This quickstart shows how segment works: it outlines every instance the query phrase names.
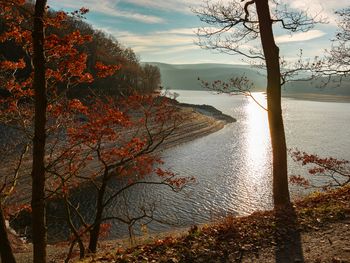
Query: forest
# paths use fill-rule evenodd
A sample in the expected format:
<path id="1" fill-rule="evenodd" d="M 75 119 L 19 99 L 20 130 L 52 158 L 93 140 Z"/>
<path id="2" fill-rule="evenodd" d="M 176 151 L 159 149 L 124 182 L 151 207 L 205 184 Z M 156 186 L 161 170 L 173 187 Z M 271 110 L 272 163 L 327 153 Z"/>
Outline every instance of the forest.
<path id="1" fill-rule="evenodd" d="M 306 32 L 319 23 L 326 23 L 323 18 L 309 16 L 303 11 L 288 11 L 272 0 L 233 1 L 229 6 L 207 1 L 199 8 L 191 11 L 206 25 L 198 30 L 199 46 L 224 53 L 234 53 L 257 62 L 251 62 L 259 71 L 267 74 L 257 82 L 262 86 L 266 84 L 266 105 L 257 100 L 254 94 L 255 82 L 244 75 L 245 67 L 250 75 L 250 66 L 236 68 L 237 74 L 227 81 L 218 79 L 211 81 L 196 77 L 201 88 L 223 94 L 245 96 L 266 114 L 268 128 L 270 167 L 271 209 L 236 217 L 234 213 L 221 217 L 219 221 L 200 225 L 194 224 L 179 236 L 174 233 L 162 238 L 148 236 L 149 223 L 166 224 L 158 215 L 162 207 L 157 199 L 158 189 L 167 189 L 163 197 L 174 195 L 175 201 L 187 195 L 182 192 L 188 188 L 195 192 L 197 176 L 178 173 L 166 165 L 162 152 L 189 141 L 235 125 L 236 119 L 209 105 L 196 105 L 176 101 L 177 93 L 163 95 L 160 63 L 142 63 L 132 48 L 126 47 L 111 35 L 96 29 L 85 21 L 90 10 L 84 7 L 74 11 L 56 11 L 51 9 L 48 1 L 0 0 L 0 164 L 0 254 L 2 263 L 29 262 L 41 263 L 52 262 L 240 262 L 254 258 L 255 262 L 263 262 L 264 253 L 274 254 L 274 262 L 321 262 L 314 256 L 308 261 L 303 257 L 302 235 L 315 239 L 314 234 L 327 235 L 330 228 L 346 236 L 350 210 L 349 161 L 340 157 L 324 157 L 301 150 L 287 148 L 281 91 L 285 83 L 307 83 L 313 79 L 322 86 L 334 81 L 338 82 L 347 81 L 349 72 L 349 7 L 336 12 L 341 21 L 331 49 L 325 57 L 287 63 L 281 58 L 272 25 L 278 24 L 289 33 Z M 120 247 L 107 240 L 116 222 L 126 226 L 127 232 L 117 237 L 130 243 Z M 290 185 L 324 190 L 298 200 L 292 200 Z M 347 262 L 350 251 L 342 246 L 349 240 L 344 236 L 331 262 Z M 307 170 L 307 176 L 288 174 L 288 157 Z M 261 50 L 245 49 L 243 41 L 261 41 Z M 173 79 L 178 82 L 182 74 L 195 75 L 187 69 Z M 233 28 L 237 30 L 231 35 L 222 35 Z M 149 238 L 138 243 L 137 235 Z M 151 195 L 144 194 L 144 189 L 149 189 Z"/>

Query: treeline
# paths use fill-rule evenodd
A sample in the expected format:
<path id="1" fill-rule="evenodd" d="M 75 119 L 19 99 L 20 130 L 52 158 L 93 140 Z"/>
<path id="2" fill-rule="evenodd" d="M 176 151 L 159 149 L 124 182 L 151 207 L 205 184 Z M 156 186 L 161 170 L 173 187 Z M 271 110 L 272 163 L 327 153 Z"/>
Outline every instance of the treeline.
<path id="1" fill-rule="evenodd" d="M 80 84 L 72 88 L 68 92 L 68 96 L 72 98 L 82 98 L 92 93 L 100 95 L 117 97 L 130 94 L 134 92 L 145 94 L 151 93 L 159 88 L 161 80 L 160 70 L 157 66 L 146 64 L 141 64 L 138 57 L 132 49 L 124 47 L 118 40 L 102 31 L 94 29 L 93 27 L 84 21 L 82 17 L 77 16 L 73 16 L 65 21 L 61 28 L 51 27 L 47 27 L 47 35 L 54 33 L 60 37 L 78 31 L 83 35 L 91 36 L 91 40 L 78 47 L 79 51 L 83 52 L 88 55 L 87 64 L 87 69 L 92 75 L 96 75 L 96 70 L 94 67 L 97 61 L 107 65 L 120 65 L 121 67 L 117 74 L 106 78 L 100 79 L 88 84 Z M 23 47 L 16 45 L 14 41 L 10 40 L 0 44 L 0 59 L 5 60 L 16 61 L 21 58 L 25 58 L 26 68 L 17 72 L 16 76 L 21 79 L 27 78 L 32 72 L 30 65 L 30 57 L 26 54 L 24 54 Z M 0 35 L 4 33 L 6 29 L 3 18 L 0 17 Z M 33 9 L 32 5 L 26 4 L 23 11 L 24 13 Z M 49 15 L 53 16 L 58 13 L 51 10 Z M 4 94 L 5 92 L 0 85 L 0 94 Z M 32 27 L 30 23 L 24 26 Z"/>

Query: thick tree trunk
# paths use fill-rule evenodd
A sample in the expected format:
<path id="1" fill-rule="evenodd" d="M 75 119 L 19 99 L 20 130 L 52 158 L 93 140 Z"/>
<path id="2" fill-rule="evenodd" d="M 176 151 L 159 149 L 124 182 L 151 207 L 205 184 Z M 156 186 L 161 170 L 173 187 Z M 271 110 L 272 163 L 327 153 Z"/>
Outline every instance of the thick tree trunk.
<path id="1" fill-rule="evenodd" d="M 95 224 L 91 230 L 90 232 L 90 236 L 88 250 L 91 253 L 96 253 L 100 229 L 100 223 L 102 216 L 102 210 L 98 209 L 96 215 L 95 220 Z"/>
<path id="2" fill-rule="evenodd" d="M 46 90 L 46 81 L 45 74 L 46 70 L 45 66 L 44 43 L 44 17 L 47 0 L 37 0 L 35 5 L 34 22 L 34 29 L 32 34 L 33 44 L 33 58 L 34 76 L 33 85 L 35 96 L 35 110 L 34 131 L 33 148 L 32 181 L 32 198 L 31 202 L 32 210 L 32 230 L 33 252 L 33 261 L 36 263 L 46 263 L 46 236 L 45 203 L 45 169 L 44 160 L 45 150 L 46 132 L 45 128 L 46 122 L 46 109 L 47 105 Z"/>
<path id="3" fill-rule="evenodd" d="M 0 250 L 1 262 L 8 263 L 16 263 L 16 262 L 12 249 L 10 242 L 8 238 L 7 230 L 6 226 L 4 213 L 3 208 L 1 202 L 0 204 Z"/>
<path id="4" fill-rule="evenodd" d="M 261 38 L 267 69 L 267 97 L 268 117 L 273 156 L 273 197 L 275 209 L 276 208 L 289 205 L 290 201 L 288 186 L 287 165 L 287 158 L 285 134 L 284 129 L 281 105 L 281 85 L 280 76 L 279 49 L 275 43 L 272 27 L 272 23 L 269 8 L 268 0 L 256 0 L 255 2 L 258 16 Z"/>

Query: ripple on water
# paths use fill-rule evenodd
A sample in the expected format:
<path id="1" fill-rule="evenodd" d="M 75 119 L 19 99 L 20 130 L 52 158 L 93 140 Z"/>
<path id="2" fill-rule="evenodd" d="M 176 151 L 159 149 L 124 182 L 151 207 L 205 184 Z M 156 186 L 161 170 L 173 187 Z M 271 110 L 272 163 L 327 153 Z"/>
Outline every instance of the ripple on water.
<path id="1" fill-rule="evenodd" d="M 153 221 L 149 226 L 149 230 L 155 232 L 164 231 L 178 227 L 188 226 L 207 222 L 228 214 L 243 215 L 259 210 L 264 210 L 272 207 L 271 189 L 271 153 L 266 116 L 266 112 L 256 106 L 252 101 L 239 97 L 230 97 L 222 95 L 215 96 L 205 92 L 178 91 L 180 102 L 190 103 L 194 100 L 200 104 L 209 104 L 214 106 L 225 113 L 235 117 L 238 121 L 213 134 L 207 136 L 165 151 L 163 155 L 167 167 L 182 176 L 193 176 L 198 181 L 177 194 L 165 187 L 137 187 L 128 192 L 125 196 L 132 212 L 137 213 L 139 207 L 153 202 L 157 206 L 153 216 L 161 221 Z M 283 103 L 287 141 L 289 148 L 297 147 L 304 150 L 324 156 L 334 156 L 340 158 L 350 159 L 350 103 L 334 103 L 290 100 L 284 98 Z M 75 197 L 77 203 L 81 203 L 88 216 L 93 216 L 93 204 L 96 200 L 92 198 L 91 192 L 82 191 Z M 108 215 L 125 213 L 125 200 L 119 199 L 107 211 Z M 112 227 L 111 238 L 127 234 L 127 227 L 119 222 L 115 221 Z M 305 170 L 289 160 L 289 169 L 291 174 L 305 174 Z M 136 231 L 140 232 L 140 224 L 135 224 Z"/>

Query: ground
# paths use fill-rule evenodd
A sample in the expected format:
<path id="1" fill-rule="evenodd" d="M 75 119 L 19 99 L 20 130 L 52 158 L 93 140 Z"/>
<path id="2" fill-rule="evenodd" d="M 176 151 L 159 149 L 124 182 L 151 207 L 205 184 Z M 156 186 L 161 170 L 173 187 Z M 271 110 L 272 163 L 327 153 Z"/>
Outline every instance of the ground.
<path id="1" fill-rule="evenodd" d="M 86 258 L 80 261 L 75 258 L 72 262 L 86 263 L 119 262 L 123 263 L 130 262 L 161 262 L 172 263 L 177 262 L 188 263 L 245 262 L 262 262 L 295 263 L 299 262 L 318 263 L 350 263 L 350 185 L 339 189 L 322 193 L 315 193 L 308 197 L 294 203 L 292 207 L 276 211 L 268 211 L 256 212 L 249 216 L 243 217 L 227 217 L 208 225 L 194 226 L 187 232 L 174 234 L 170 234 L 166 237 L 149 239 L 142 244 L 129 248 L 126 243 L 116 240 L 102 243 L 97 254 Z M 63 262 L 64 256 L 62 245 L 49 246 L 49 262 Z M 18 262 L 30 262 L 30 250 L 25 253 L 17 253 Z"/>
<path id="2" fill-rule="evenodd" d="M 298 258 L 292 259 L 280 258 L 276 257 L 277 253 L 276 252 L 277 246 L 272 246 L 262 249 L 256 254 L 248 254 L 243 257 L 242 262 L 246 263 L 255 262 L 260 262 L 273 263 L 277 262 L 284 263 L 293 262 L 327 263 L 325 262 L 340 263 L 350 263 L 350 219 L 341 222 L 328 224 L 321 229 L 304 233 L 301 234 L 302 253 L 299 259 Z"/>
<path id="3" fill-rule="evenodd" d="M 276 211 L 260 211 L 246 217 L 228 217 L 207 225 L 191 227 L 189 231 L 158 237 L 159 236 L 149 237 L 142 243 L 136 246 L 130 247 L 127 240 L 114 240 L 107 242 L 101 242 L 98 253 L 87 257 L 80 261 L 76 258 L 72 258 L 72 262 L 88 263 L 117 262 L 175 262 L 192 263 L 201 262 L 205 263 L 218 262 L 268 262 L 291 263 L 302 262 L 319 263 L 323 262 L 340 263 L 350 263 L 350 185 L 342 188 L 324 193 L 315 193 L 295 203 L 287 209 Z M 171 140 L 167 146 L 188 140 L 180 134 L 189 134 L 189 129 L 195 133 L 190 136 L 200 136 L 204 133 L 219 129 L 223 126 L 223 122 L 193 113 L 194 128 L 191 121 L 182 128 L 181 132 Z M 48 245 L 48 263 L 64 262 L 67 244 Z M 15 250 L 18 263 L 30 263 L 32 250 L 30 245 L 17 242 Z M 193 109 L 186 109 L 191 113 Z"/>
<path id="4" fill-rule="evenodd" d="M 240 254 L 241 253 L 233 253 L 231 257 L 226 261 L 222 261 L 219 259 L 215 259 L 201 262 L 228 262 L 257 263 L 263 262 L 266 263 L 289 263 L 287 262 L 295 263 L 299 262 L 314 263 L 350 263 L 350 219 L 341 222 L 331 223 L 321 229 L 319 229 L 301 234 L 301 235 L 303 255 L 298 262 L 298 258 L 290 260 L 280 258 L 276 260 L 276 245 L 272 245 L 265 248 L 261 249 L 256 253 L 249 252 Z M 64 257 L 63 248 L 55 246 L 49 246 L 48 249 L 50 260 L 47 262 L 63 262 Z M 95 261 L 89 259 L 83 262 L 147 262 L 145 261 L 140 261 L 136 258 L 125 261 L 112 260 L 113 256 L 104 254 L 95 257 Z M 115 245 L 118 243 L 117 247 L 126 246 L 127 242 L 123 243 L 120 241 L 114 242 L 110 241 L 104 243 L 104 251 L 116 251 Z M 24 263 L 31 262 L 31 252 L 30 249 L 25 252 L 19 253 L 16 255 L 18 259 L 18 263 Z M 186 263 L 186 261 L 179 261 L 175 258 L 169 260 L 159 261 L 156 258 L 149 262 L 182 262 Z"/>
<path id="5" fill-rule="evenodd" d="M 108 250 L 79 262 L 92 262 L 204 262 L 269 262 L 290 263 L 302 262 L 319 263 L 323 262 L 342 263 L 350 262 L 350 185 L 342 188 L 324 193 L 315 193 L 308 197 L 294 203 L 292 207 L 276 211 L 268 211 L 258 212 L 246 217 L 228 217 L 210 225 L 199 227 L 195 226 L 191 228 L 187 234 L 179 237 L 170 236 L 161 240 L 155 240 L 152 244 L 141 245 L 127 249 L 109 247 Z"/>

